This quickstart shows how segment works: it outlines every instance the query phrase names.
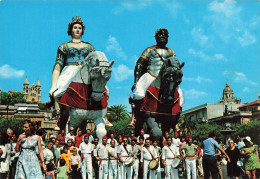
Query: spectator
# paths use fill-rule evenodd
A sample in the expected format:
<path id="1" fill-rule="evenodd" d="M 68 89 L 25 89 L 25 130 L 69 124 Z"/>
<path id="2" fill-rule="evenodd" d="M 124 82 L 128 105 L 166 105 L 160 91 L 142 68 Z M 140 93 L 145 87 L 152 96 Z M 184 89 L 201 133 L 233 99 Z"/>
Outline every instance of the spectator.
<path id="1" fill-rule="evenodd" d="M 69 159 L 71 154 L 69 153 L 68 152 L 68 148 L 69 147 L 65 146 L 63 147 L 63 151 L 61 155 L 60 154 L 60 159 L 64 159 L 66 163 L 67 166 L 69 166 Z"/>
<path id="2" fill-rule="evenodd" d="M 227 163 L 227 175 L 231 178 L 229 179 L 233 179 L 234 176 L 237 179 L 239 179 L 240 173 L 240 168 L 237 166 L 237 162 L 240 156 L 240 152 L 238 148 L 234 146 L 234 141 L 232 140 L 230 140 L 228 141 L 229 147 L 225 150 L 230 159 L 231 162 Z"/>
<path id="3" fill-rule="evenodd" d="M 245 144 L 245 148 L 244 146 L 241 150 L 241 154 L 244 155 L 245 158 L 244 163 L 245 171 L 248 178 L 251 179 L 251 172 L 252 174 L 252 179 L 256 179 L 256 169 L 259 169 L 260 167 L 259 158 L 256 145 L 253 145 L 253 144 L 250 137 L 248 137 L 248 136 L 244 138 L 243 141 Z"/>
<path id="4" fill-rule="evenodd" d="M 51 141 L 49 141 L 46 148 L 43 150 L 45 164 L 47 167 L 47 164 L 55 162 L 54 161 L 54 155 L 52 151 L 53 146 L 53 142 Z"/>
<path id="5" fill-rule="evenodd" d="M 75 141 L 74 137 L 75 137 L 74 133 L 74 129 L 75 128 L 71 127 L 69 133 L 66 134 L 65 138 L 65 142 L 66 144 L 68 140 L 71 139 L 74 141 Z"/>
<path id="6" fill-rule="evenodd" d="M 89 129 L 87 129 L 86 131 L 86 135 L 87 133 L 89 136 L 89 143 L 92 143 L 94 138 L 91 134 L 91 130 Z M 83 140 L 84 142 L 84 137 Z"/>
<path id="7" fill-rule="evenodd" d="M 145 133 L 144 129 L 141 129 L 140 132 L 140 134 L 137 138 L 137 142 L 139 143 L 140 142 L 139 139 L 141 136 L 144 138 L 144 141 L 147 137 L 148 139 L 150 135 L 149 134 L 145 134 Z"/>
<path id="8" fill-rule="evenodd" d="M 60 162 L 60 167 L 58 169 L 58 175 L 57 179 L 68 179 L 68 177 L 67 173 L 69 172 L 69 168 L 66 164 L 66 161 L 63 159 L 61 159 Z"/>
<path id="9" fill-rule="evenodd" d="M 65 134 L 64 130 L 60 130 L 60 134 L 57 136 L 57 140 L 59 140 L 60 145 L 64 145 L 65 143 Z"/>
<path id="10" fill-rule="evenodd" d="M 181 142 L 180 143 L 180 138 L 178 138 L 178 133 L 176 130 L 174 133 L 174 138 L 172 138 L 172 144 L 178 147 L 180 146 Z"/>
<path id="11" fill-rule="evenodd" d="M 240 151 L 245 145 L 245 144 L 242 139 L 243 138 L 238 135 L 236 137 L 236 138 L 238 142 L 237 145 L 237 147 Z"/>
<path id="12" fill-rule="evenodd" d="M 69 164 L 70 170 L 72 173 L 71 172 L 72 179 L 77 179 L 81 178 L 81 175 L 79 171 L 80 171 L 80 163 L 81 159 L 77 152 L 77 149 L 75 148 L 72 149 L 72 154 L 69 159 Z"/>
<path id="13" fill-rule="evenodd" d="M 114 137 L 114 134 L 112 133 L 110 133 L 110 137 L 107 141 L 107 144 L 110 145 L 110 143 L 113 139 L 115 142 L 116 147 L 118 143 L 117 141 Z"/>
<path id="14" fill-rule="evenodd" d="M 56 159 L 55 164 L 57 165 L 58 160 L 60 157 L 60 151 L 59 144 L 59 140 L 56 140 L 54 146 L 53 144 L 53 148 L 55 152 L 55 157 Z"/>
<path id="15" fill-rule="evenodd" d="M 82 133 L 82 130 L 80 129 L 78 129 L 78 134 L 79 135 L 75 136 L 75 147 L 77 147 L 77 149 L 80 145 L 84 136 Z"/>
<path id="16" fill-rule="evenodd" d="M 47 171 L 46 178 L 44 179 L 55 179 L 55 172 L 54 171 L 55 167 L 53 163 L 49 163 L 47 166 Z"/>
<path id="17" fill-rule="evenodd" d="M 9 179 L 14 179 L 15 175 L 17 162 L 20 152 L 16 152 L 15 150 L 16 142 L 16 136 L 14 133 L 11 138 L 12 142 L 11 149 L 10 167 L 9 172 Z"/>
<path id="18" fill-rule="evenodd" d="M 0 178 L 2 179 L 3 177 L 3 179 L 7 178 L 7 175 L 9 170 L 8 151 L 8 147 L 6 147 L 6 145 L 8 141 L 8 135 L 4 133 L 1 134 L 0 143 Z"/>
<path id="19" fill-rule="evenodd" d="M 224 153 L 228 160 L 229 163 L 230 161 L 230 160 L 228 156 L 225 152 L 219 145 L 217 141 L 215 140 L 216 138 L 216 134 L 213 132 L 209 134 L 209 138 L 203 141 L 204 150 L 203 153 L 203 163 L 204 177 L 205 179 L 209 179 L 211 173 L 213 179 L 218 179 L 218 172 L 217 163 L 215 155 L 215 147 L 219 149 L 222 153 Z"/>

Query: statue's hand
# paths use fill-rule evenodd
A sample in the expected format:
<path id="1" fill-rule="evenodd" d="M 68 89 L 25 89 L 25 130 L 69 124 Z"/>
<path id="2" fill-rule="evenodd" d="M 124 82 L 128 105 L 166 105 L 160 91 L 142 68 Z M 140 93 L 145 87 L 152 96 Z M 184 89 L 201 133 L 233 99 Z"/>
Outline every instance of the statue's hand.
<path id="1" fill-rule="evenodd" d="M 136 87 L 136 83 L 134 83 L 131 89 L 132 93 Z"/>
<path id="2" fill-rule="evenodd" d="M 55 91 L 55 88 L 51 88 L 50 92 L 49 90 L 49 95 L 50 97 L 53 96 L 53 92 Z"/>

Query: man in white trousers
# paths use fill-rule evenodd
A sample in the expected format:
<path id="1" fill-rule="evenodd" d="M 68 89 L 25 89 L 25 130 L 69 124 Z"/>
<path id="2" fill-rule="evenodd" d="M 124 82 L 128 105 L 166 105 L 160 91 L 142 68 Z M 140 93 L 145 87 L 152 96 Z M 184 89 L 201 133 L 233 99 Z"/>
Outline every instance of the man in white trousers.
<path id="1" fill-rule="evenodd" d="M 102 139 L 102 144 L 99 144 L 95 150 L 94 151 L 94 155 L 98 161 L 99 163 L 99 179 L 107 179 L 108 177 L 108 168 L 109 152 L 109 148 L 107 144 L 107 136 L 104 136 Z"/>
<path id="2" fill-rule="evenodd" d="M 162 152 L 162 163 L 165 167 L 165 179 L 178 179 L 178 169 L 173 167 L 173 159 L 179 158 L 179 148 L 174 145 L 172 145 L 172 138 L 168 138 L 167 141 L 167 145 L 163 147 Z"/>
<path id="3" fill-rule="evenodd" d="M 128 143 L 128 141 L 127 137 L 123 137 L 123 145 L 121 145 L 118 147 L 118 151 L 117 152 L 118 158 L 120 162 L 119 163 L 120 169 L 119 167 L 120 173 L 119 171 L 120 175 L 119 174 L 118 179 L 125 179 L 130 177 L 131 173 L 131 167 L 126 167 L 124 163 L 124 161 L 125 161 L 128 156 L 129 158 L 129 154 L 131 147 Z M 126 176 L 127 174 L 127 178 Z"/>
<path id="4" fill-rule="evenodd" d="M 155 139 L 153 142 L 153 147 L 155 148 L 157 155 L 157 160 L 159 164 L 158 168 L 156 170 L 155 174 L 157 179 L 161 179 L 161 169 L 160 165 L 161 151 L 161 147 L 157 146 L 157 142 Z"/>
<path id="5" fill-rule="evenodd" d="M 110 142 L 109 153 L 109 179 L 117 179 L 118 165 L 117 149 L 115 142 L 115 140 L 111 140 Z"/>
<path id="6" fill-rule="evenodd" d="M 81 157 L 83 154 L 82 169 L 81 167 L 82 178 L 85 179 L 87 178 L 86 175 L 87 172 L 88 178 L 92 178 L 93 174 L 92 173 L 92 158 L 93 150 L 93 146 L 89 141 L 89 136 L 87 135 L 85 136 L 84 137 L 84 142 L 81 143 L 79 147 L 79 153 Z"/>
<path id="7" fill-rule="evenodd" d="M 138 179 L 139 167 L 139 160 L 137 156 L 138 155 L 140 155 L 141 151 L 139 147 L 136 145 L 137 141 L 136 137 L 132 137 L 131 139 L 131 143 L 130 156 L 134 158 L 135 158 L 135 162 L 134 163 L 131 167 L 131 173 L 130 177 L 129 175 L 130 179 L 132 179 L 133 174 L 134 172 L 134 179 Z"/>
<path id="8" fill-rule="evenodd" d="M 187 179 L 196 179 L 196 161 L 198 154 L 197 146 L 196 145 L 192 143 L 192 137 L 189 136 L 188 139 L 188 143 L 183 145 L 179 150 L 183 160 L 185 160 L 186 174 Z M 181 151 L 184 150 L 185 156 L 184 156 Z"/>
<path id="9" fill-rule="evenodd" d="M 148 171 L 149 173 L 149 178 L 151 179 L 155 179 L 155 170 L 150 170 L 148 166 L 149 166 L 150 161 L 157 158 L 158 157 L 156 153 L 156 151 L 154 147 L 150 146 L 150 140 L 149 138 L 145 140 L 145 147 L 142 148 L 141 155 L 141 165 L 143 168 L 143 179 L 147 179 Z"/>

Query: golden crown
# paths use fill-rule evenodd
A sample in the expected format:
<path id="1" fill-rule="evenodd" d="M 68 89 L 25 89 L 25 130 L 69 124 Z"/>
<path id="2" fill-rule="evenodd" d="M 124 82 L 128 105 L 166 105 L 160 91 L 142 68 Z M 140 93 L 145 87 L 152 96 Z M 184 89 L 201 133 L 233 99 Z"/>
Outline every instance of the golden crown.
<path id="1" fill-rule="evenodd" d="M 84 30 L 85 28 L 85 26 L 82 21 L 80 17 L 79 19 L 79 16 L 76 16 L 76 18 L 72 17 L 72 22 L 69 22 L 68 27 L 71 27 L 69 26 L 76 23 L 80 23 L 82 26 Z"/>

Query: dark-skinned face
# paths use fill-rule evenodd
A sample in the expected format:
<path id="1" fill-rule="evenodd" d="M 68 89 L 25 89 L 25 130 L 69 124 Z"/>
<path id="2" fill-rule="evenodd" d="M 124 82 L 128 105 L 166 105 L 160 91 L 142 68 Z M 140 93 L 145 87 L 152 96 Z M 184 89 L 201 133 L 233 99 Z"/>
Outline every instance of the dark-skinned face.
<path id="1" fill-rule="evenodd" d="M 158 45 L 165 46 L 168 42 L 168 35 L 163 31 L 159 31 L 156 36 L 155 39 L 156 37 L 156 41 Z"/>
<path id="2" fill-rule="evenodd" d="M 145 140 L 145 146 L 148 147 L 150 146 L 150 140 Z"/>

